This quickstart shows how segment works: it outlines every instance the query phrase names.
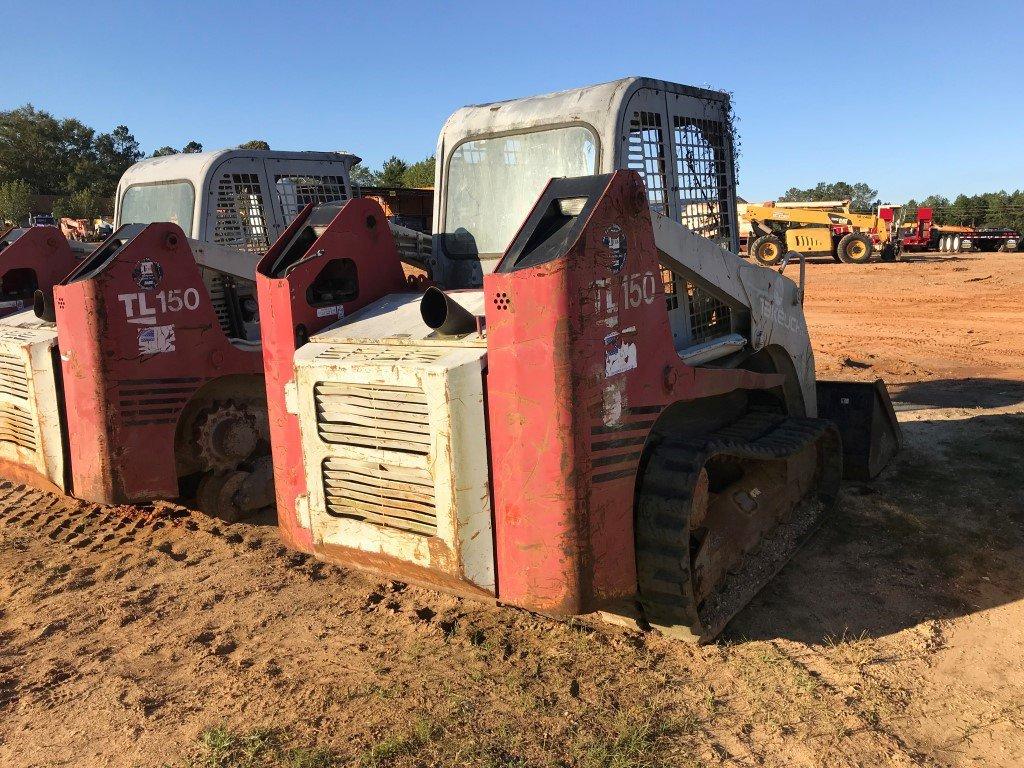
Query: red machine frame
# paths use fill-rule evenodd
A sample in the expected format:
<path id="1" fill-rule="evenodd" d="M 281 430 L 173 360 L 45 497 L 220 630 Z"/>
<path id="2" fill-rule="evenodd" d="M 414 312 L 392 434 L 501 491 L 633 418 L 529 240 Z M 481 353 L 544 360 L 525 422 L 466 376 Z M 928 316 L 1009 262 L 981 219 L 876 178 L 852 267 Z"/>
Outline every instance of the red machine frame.
<path id="1" fill-rule="evenodd" d="M 568 616 L 613 606 L 637 594 L 634 512 L 640 458 L 658 420 L 671 408 L 743 390 L 770 391 L 781 399 L 784 375 L 736 369 L 694 368 L 682 363 L 673 343 L 644 182 L 636 172 L 620 171 L 612 175 L 551 181 L 495 272 L 484 277 L 488 347 L 486 389 L 497 573 L 497 599 L 553 615 Z M 294 499 L 306 494 L 298 418 L 286 407 L 294 376 L 294 352 L 310 333 L 334 320 L 317 319 L 305 299 L 305 288 L 331 259 L 350 258 L 359 263 L 361 288 L 365 268 L 389 271 L 399 263 L 392 244 L 366 230 L 357 200 L 347 203 L 322 236 L 302 249 L 303 257 L 288 268 L 272 267 L 309 212 L 305 212 L 261 263 L 258 274 L 280 529 L 288 545 L 333 560 L 368 567 L 365 553 L 340 547 L 319 551 Z M 573 222 L 539 245 L 533 235 L 551 229 L 541 221 L 562 196 L 589 200 Z M 372 296 L 362 293 L 345 311 L 404 288 L 397 274 L 382 278 Z M 402 577 L 436 587 L 432 574 L 406 562 Z M 620 255 L 609 246 L 608 234 L 614 230 L 626 246 Z M 618 398 L 618 413 L 609 413 L 608 399 Z M 551 258 L 532 262 L 542 250 Z M 464 592 L 479 595 L 468 583 Z"/>
<path id="2" fill-rule="evenodd" d="M 262 355 L 259 349 L 243 350 L 232 344 L 222 330 L 185 233 L 172 223 L 122 226 L 53 290 L 63 377 L 72 491 L 79 498 L 102 503 L 125 503 L 178 497 L 179 488 L 175 447 L 179 419 L 193 397 L 214 380 L 230 376 L 262 377 Z"/>
<path id="3" fill-rule="evenodd" d="M 17 281 L 28 279 L 30 288 L 21 290 L 30 293 L 35 290 L 48 292 L 80 263 L 81 255 L 76 255 L 66 238 L 56 226 L 40 226 L 19 229 L 11 228 L 0 235 L 0 317 L 32 307 L 32 301 L 7 302 L 2 299 L 11 292 L 16 270 L 31 273 L 17 276 Z"/>

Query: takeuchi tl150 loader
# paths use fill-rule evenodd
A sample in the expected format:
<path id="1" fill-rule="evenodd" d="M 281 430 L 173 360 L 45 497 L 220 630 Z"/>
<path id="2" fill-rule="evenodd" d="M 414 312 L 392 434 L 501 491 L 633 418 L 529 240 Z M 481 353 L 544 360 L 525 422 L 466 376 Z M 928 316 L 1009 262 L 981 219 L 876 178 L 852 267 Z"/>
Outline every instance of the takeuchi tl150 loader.
<path id="1" fill-rule="evenodd" d="M 90 253 L 75 254 L 53 227 L 8 234 L 0 260 L 6 286 L 14 268 L 27 268 L 12 256 L 19 252 L 29 264 L 48 264 L 52 270 L 32 276 L 38 290 L 34 309 L 0 319 L 0 460 L 4 474 L 97 502 L 122 503 L 195 496 L 201 509 L 231 519 L 274 504 L 254 271 L 257 260 L 304 206 L 346 200 L 352 195 L 347 172 L 359 158 L 339 153 L 234 151 L 155 157 L 128 169 L 118 186 L 115 233 Z"/>
<path id="2" fill-rule="evenodd" d="M 899 431 L 883 385 L 816 382 L 800 287 L 787 277 L 736 257 L 735 188 L 727 95 L 642 77 L 560 93 L 466 108 L 450 117 L 439 138 L 430 288 L 414 293 L 403 287 L 396 248 L 374 212 L 360 199 L 303 212 L 257 267 L 279 521 L 285 542 L 319 557 L 392 577 L 563 617 L 600 610 L 634 616 L 673 635 L 707 641 L 775 574 L 835 500 L 844 470 L 862 478 L 876 474 L 898 447 Z M 329 296 L 317 288 L 327 279 L 340 290 Z"/>

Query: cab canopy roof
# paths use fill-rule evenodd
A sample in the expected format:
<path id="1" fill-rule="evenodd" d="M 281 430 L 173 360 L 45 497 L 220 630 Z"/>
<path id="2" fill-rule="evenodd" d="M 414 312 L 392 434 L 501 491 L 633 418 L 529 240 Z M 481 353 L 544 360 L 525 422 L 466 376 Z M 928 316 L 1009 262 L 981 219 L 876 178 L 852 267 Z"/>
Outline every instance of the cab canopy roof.
<path id="1" fill-rule="evenodd" d="M 305 205 L 341 202 L 352 195 L 349 171 L 359 158 L 349 153 L 230 149 L 198 153 L 183 153 L 146 159 L 130 167 L 119 181 L 115 206 L 115 225 L 169 221 L 179 224 L 188 237 L 258 254 L 263 253 Z"/>
<path id="2" fill-rule="evenodd" d="M 686 97 L 728 107 L 731 97 L 725 92 L 674 83 L 656 78 L 632 76 L 604 83 L 529 97 L 462 107 L 453 113 L 446 122 L 439 139 L 438 156 L 443 156 L 445 147 L 474 136 L 516 132 L 556 124 L 586 123 L 594 127 L 601 138 L 614 137 L 633 95 L 643 89 L 675 99 Z"/>
<path id="3" fill-rule="evenodd" d="M 434 274 L 445 286 L 478 287 L 497 262 L 550 178 L 602 174 L 621 169 L 635 169 L 644 178 L 652 211 L 678 221 L 695 232 L 728 247 L 735 247 L 738 235 L 735 224 L 735 185 L 731 107 L 728 93 L 645 77 L 629 77 L 605 83 L 536 96 L 463 107 L 449 116 L 437 141 L 434 210 Z"/>
<path id="4" fill-rule="evenodd" d="M 198 188 L 203 186 L 202 181 L 210 176 L 219 165 L 230 160 L 247 160 L 254 163 L 263 162 L 311 161 L 321 163 L 342 163 L 348 170 L 362 159 L 347 152 L 223 149 L 197 153 L 180 153 L 144 159 L 128 168 L 122 177 L 119 186 L 123 188 L 131 184 L 150 183 L 175 179 L 190 180 Z"/>

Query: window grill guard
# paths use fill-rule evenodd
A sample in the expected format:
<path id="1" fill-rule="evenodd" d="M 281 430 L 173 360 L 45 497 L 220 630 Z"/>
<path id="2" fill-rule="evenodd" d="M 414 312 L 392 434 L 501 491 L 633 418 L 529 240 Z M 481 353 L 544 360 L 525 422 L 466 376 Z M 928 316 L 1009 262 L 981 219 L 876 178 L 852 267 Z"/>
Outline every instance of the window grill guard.
<path id="1" fill-rule="evenodd" d="M 284 225 L 288 225 L 306 205 L 311 203 L 315 205 L 344 202 L 347 198 L 344 177 L 334 175 L 275 175 L 274 180 L 276 193 Z"/>
<path id="2" fill-rule="evenodd" d="M 666 156 L 661 116 L 659 112 L 635 111 L 631 119 L 627 150 L 627 167 L 642 174 L 646 184 L 649 203 L 652 210 L 667 216 L 666 177 Z"/>
<path id="3" fill-rule="evenodd" d="M 685 312 L 685 319 L 679 316 L 673 326 L 683 325 L 680 330 L 680 346 L 684 348 L 725 336 L 732 332 L 732 323 L 731 310 L 729 306 L 708 292 L 703 290 L 668 268 L 663 267 L 661 271 L 667 307 L 671 317 Z"/>
<path id="4" fill-rule="evenodd" d="M 216 201 L 216 221 L 213 238 L 213 242 L 243 251 L 263 254 L 269 247 L 269 241 L 263 197 L 258 174 L 224 174 L 217 186 Z"/>
<path id="5" fill-rule="evenodd" d="M 690 324 L 692 331 L 694 343 L 699 344 L 731 333 L 731 315 L 730 308 L 726 304 L 707 292 L 686 281 L 686 290 L 688 303 Z"/>
<path id="6" fill-rule="evenodd" d="M 679 303 L 679 298 L 676 289 L 676 277 L 674 272 L 666 267 L 661 267 L 661 275 L 666 298 L 667 308 L 669 312 L 678 309 Z"/>
<path id="7" fill-rule="evenodd" d="M 675 115 L 673 119 L 675 165 L 678 184 L 678 199 L 682 224 L 695 233 L 727 246 L 731 241 L 731 222 L 729 216 L 729 191 L 725 153 L 725 136 L 723 124 L 719 121 Z"/>

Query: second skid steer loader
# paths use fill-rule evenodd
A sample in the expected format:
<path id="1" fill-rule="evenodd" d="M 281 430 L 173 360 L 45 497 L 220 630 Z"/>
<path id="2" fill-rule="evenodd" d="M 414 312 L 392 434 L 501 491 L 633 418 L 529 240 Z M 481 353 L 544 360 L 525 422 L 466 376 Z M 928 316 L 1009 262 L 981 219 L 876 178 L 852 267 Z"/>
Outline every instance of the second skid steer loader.
<path id="1" fill-rule="evenodd" d="M 561 617 L 600 610 L 633 615 L 674 635 L 709 641 L 781 566 L 836 499 L 846 453 L 867 472 L 877 471 L 896 447 L 899 435 L 885 414 L 877 420 L 883 432 L 862 455 L 845 451 L 836 422 L 819 418 L 813 357 L 798 286 L 786 277 L 740 259 L 723 246 L 736 246 L 735 201 L 727 95 L 655 80 L 631 78 L 589 88 L 459 110 L 439 137 L 434 249 L 428 264 L 435 284 L 422 292 L 395 291 L 381 298 L 361 294 L 364 278 L 378 288 L 393 284 L 398 255 L 354 201 L 300 218 L 263 259 L 258 274 L 279 518 L 286 542 L 321 558 Z M 349 291 L 322 317 L 311 286 L 324 274 L 344 274 Z M 829 402 L 842 410 L 864 387 L 837 385 Z M 883 388 L 856 402 L 876 412 L 886 396 Z M 843 434 L 864 431 L 858 419 L 846 419 Z"/>
<path id="2" fill-rule="evenodd" d="M 119 183 L 115 234 L 82 259 L 53 227 L 8 233 L 0 257 L 5 287 L 20 278 L 14 300 L 23 301 L 29 286 L 38 288 L 35 310 L 0 318 L 0 458 L 5 476 L 28 480 L 96 502 L 117 503 L 194 496 L 202 508 L 230 519 L 274 503 L 254 274 L 255 262 L 298 212 L 310 204 L 336 202 L 352 196 L 347 172 L 357 157 L 335 153 L 266 152 L 233 150 L 150 159 L 130 168 Z"/>

